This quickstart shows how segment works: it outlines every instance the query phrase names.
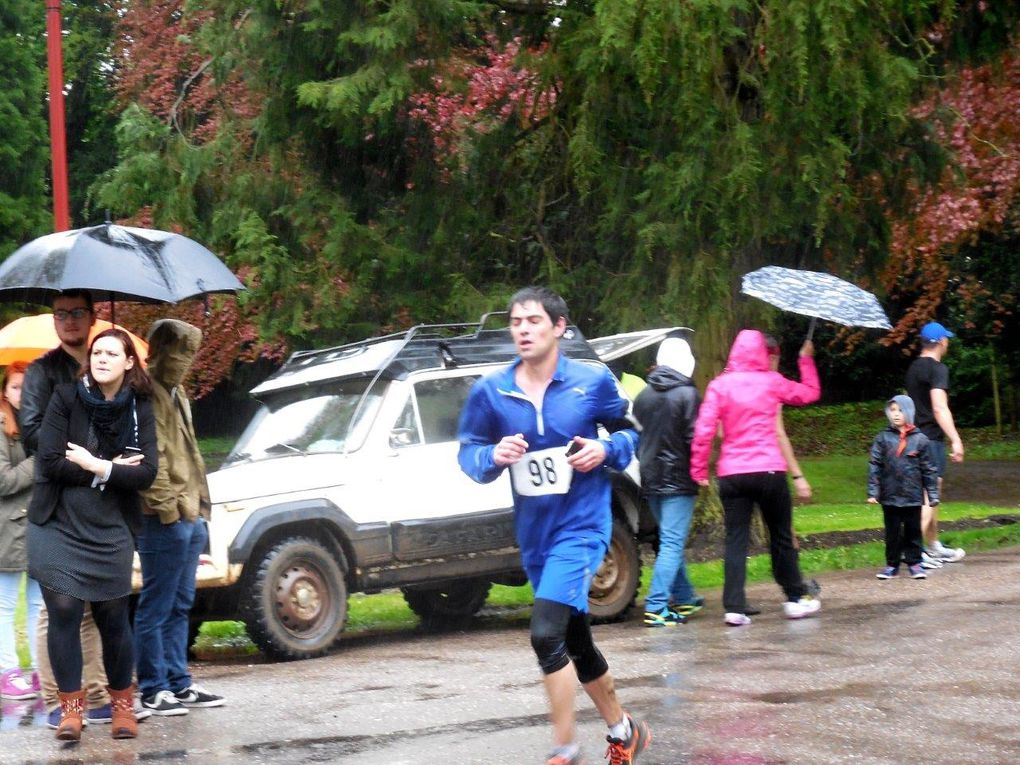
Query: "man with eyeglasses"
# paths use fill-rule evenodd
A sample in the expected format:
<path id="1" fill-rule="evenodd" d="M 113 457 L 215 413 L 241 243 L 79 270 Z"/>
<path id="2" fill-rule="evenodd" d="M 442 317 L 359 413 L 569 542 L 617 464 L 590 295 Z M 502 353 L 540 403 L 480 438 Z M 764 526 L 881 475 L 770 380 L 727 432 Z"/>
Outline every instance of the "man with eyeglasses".
<path id="1" fill-rule="evenodd" d="M 60 344 L 32 363 L 26 371 L 23 383 L 23 395 L 19 421 L 27 454 L 35 454 L 39 430 L 52 393 L 56 385 L 74 382 L 87 359 L 89 331 L 96 320 L 91 295 L 83 290 L 61 292 L 53 301 L 54 325 Z"/>
<path id="2" fill-rule="evenodd" d="M 23 380 L 22 399 L 19 422 L 26 451 L 30 456 L 37 450 L 39 432 L 51 395 L 57 385 L 75 382 L 87 359 L 89 334 L 96 317 L 91 294 L 84 290 L 68 290 L 57 295 L 52 302 L 54 325 L 60 344 L 32 363 L 27 369 Z M 86 607 L 81 629 L 83 668 L 88 705 L 87 720 L 94 723 L 111 723 L 112 715 L 106 677 L 102 661 L 102 645 L 90 608 Z M 48 617 L 45 607 L 41 613 L 37 634 L 39 662 L 39 672 L 37 692 L 41 692 L 48 711 L 50 727 L 56 728 L 61 717 L 56 683 L 50 666 L 47 647 Z"/>

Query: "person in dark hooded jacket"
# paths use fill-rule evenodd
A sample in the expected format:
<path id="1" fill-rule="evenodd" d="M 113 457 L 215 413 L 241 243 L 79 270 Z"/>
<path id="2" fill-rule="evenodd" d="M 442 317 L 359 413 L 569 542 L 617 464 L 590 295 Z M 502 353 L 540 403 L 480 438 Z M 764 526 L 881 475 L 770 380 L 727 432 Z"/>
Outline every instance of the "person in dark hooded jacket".
<path id="1" fill-rule="evenodd" d="M 689 344 L 681 338 L 666 338 L 659 346 L 656 366 L 648 376 L 648 385 L 634 401 L 634 414 L 643 429 L 638 451 L 642 489 L 659 526 L 659 548 L 645 605 L 644 623 L 651 628 L 681 623 L 703 606 L 704 599 L 697 596 L 687 576 L 684 558 L 684 549 L 699 487 L 690 476 L 690 450 L 700 399 L 691 377 L 695 363 Z"/>
<path id="2" fill-rule="evenodd" d="M 921 511 L 925 491 L 932 508 L 939 504 L 937 467 L 930 454 L 928 438 L 914 425 L 915 406 L 910 396 L 898 395 L 888 401 L 885 410 L 891 425 L 876 436 L 870 451 L 868 481 L 868 504 L 882 504 L 885 530 L 886 567 L 877 574 L 877 578 L 887 580 L 897 575 L 901 559 L 906 562 L 912 579 L 925 579 L 926 575 L 921 565 Z"/>

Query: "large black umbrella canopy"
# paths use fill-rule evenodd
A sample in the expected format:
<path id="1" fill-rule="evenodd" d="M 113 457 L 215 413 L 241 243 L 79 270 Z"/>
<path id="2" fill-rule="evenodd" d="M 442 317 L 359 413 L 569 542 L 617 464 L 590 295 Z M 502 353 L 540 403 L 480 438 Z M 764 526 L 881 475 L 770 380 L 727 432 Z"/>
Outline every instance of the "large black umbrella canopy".
<path id="1" fill-rule="evenodd" d="M 106 224 L 45 235 L 22 246 L 0 265 L 0 300 L 48 304 L 56 293 L 73 289 L 88 289 L 96 301 L 109 300 L 152 303 L 176 303 L 186 299 L 212 293 L 232 293 L 245 288 L 215 254 L 200 244 L 178 233 Z"/>
<path id="2" fill-rule="evenodd" d="M 743 276 L 741 291 L 745 294 L 758 298 L 783 310 L 848 326 L 871 328 L 892 329 L 891 325 L 876 296 L 849 282 L 827 273 L 793 269 L 776 266 L 766 266 Z"/>

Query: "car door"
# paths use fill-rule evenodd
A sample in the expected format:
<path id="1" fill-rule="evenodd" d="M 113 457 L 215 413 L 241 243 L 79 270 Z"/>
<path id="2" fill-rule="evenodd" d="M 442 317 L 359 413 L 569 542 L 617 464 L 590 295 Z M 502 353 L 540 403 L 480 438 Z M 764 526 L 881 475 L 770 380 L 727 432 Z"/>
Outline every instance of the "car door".
<path id="1" fill-rule="evenodd" d="M 459 445 L 457 435 L 460 413 L 472 385 L 481 375 L 477 372 L 451 374 L 447 369 L 441 376 L 425 375 L 411 378 L 410 395 L 395 423 L 390 442 L 393 450 L 391 475 L 395 478 L 382 488 L 387 501 L 400 508 L 401 520 L 391 521 L 394 553 L 402 560 L 497 549 L 514 544 L 512 497 L 508 475 L 504 474 L 488 484 L 477 484 L 461 471 L 457 459 Z"/>

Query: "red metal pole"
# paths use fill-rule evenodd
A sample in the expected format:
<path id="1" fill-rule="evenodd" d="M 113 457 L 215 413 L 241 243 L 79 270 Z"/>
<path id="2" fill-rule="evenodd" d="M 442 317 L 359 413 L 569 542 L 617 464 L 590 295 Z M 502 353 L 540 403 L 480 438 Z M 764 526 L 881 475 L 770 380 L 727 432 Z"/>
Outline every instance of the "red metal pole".
<path id="1" fill-rule="evenodd" d="M 50 131 L 52 172 L 54 227 L 55 232 L 70 229 L 68 178 L 66 152 L 66 137 L 64 95 L 63 91 L 64 83 L 62 52 L 62 30 L 60 8 L 60 0 L 46 0 L 47 20 L 47 43 Z"/>

